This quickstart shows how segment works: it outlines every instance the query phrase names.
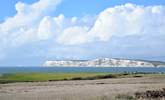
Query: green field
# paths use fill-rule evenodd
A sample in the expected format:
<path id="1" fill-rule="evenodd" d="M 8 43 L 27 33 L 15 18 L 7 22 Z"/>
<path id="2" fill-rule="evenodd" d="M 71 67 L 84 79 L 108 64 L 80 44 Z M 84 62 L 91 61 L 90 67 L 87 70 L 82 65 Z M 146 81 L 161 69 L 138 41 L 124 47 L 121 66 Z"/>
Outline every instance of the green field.
<path id="1" fill-rule="evenodd" d="M 50 81 L 54 81 L 71 80 L 93 80 L 98 79 L 115 78 L 126 78 L 130 77 L 128 78 L 135 77 L 142 77 L 146 76 L 144 77 L 151 76 L 155 77 L 158 76 L 165 77 L 165 75 L 163 74 L 153 74 L 131 73 L 122 73 L 118 74 L 110 73 L 16 73 L 14 74 L 4 74 L 0 76 L 0 84 L 6 83 L 21 82 L 37 82 Z"/>

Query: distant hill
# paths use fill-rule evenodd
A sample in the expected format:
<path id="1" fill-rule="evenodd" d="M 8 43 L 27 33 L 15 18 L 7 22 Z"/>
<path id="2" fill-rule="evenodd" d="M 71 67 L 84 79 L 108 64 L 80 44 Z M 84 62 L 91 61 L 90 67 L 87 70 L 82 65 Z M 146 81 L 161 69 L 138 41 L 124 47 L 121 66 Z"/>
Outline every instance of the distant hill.
<path id="1" fill-rule="evenodd" d="M 106 58 L 104 58 L 102 59 L 85 60 L 62 60 L 46 61 L 43 65 L 43 66 L 50 67 L 55 67 L 53 66 L 60 67 L 165 67 L 165 62 L 155 61 L 139 60 L 123 59 L 116 59 Z"/>

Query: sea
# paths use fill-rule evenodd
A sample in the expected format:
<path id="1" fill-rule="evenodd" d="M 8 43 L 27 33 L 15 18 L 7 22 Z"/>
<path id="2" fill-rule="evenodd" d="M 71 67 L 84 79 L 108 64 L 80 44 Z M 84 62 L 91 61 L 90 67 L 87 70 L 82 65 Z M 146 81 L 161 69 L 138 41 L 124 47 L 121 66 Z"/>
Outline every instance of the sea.
<path id="1" fill-rule="evenodd" d="M 38 73 L 42 72 L 43 73 L 60 73 L 58 72 L 64 73 L 81 72 L 103 72 L 118 73 L 122 73 L 126 72 L 131 73 L 141 72 L 148 73 L 165 73 L 165 67 L 157 67 L 159 68 L 151 67 L 32 67 L 28 66 L 30 67 L 0 67 L 0 74 L 13 73 L 27 73 L 31 72 Z"/>

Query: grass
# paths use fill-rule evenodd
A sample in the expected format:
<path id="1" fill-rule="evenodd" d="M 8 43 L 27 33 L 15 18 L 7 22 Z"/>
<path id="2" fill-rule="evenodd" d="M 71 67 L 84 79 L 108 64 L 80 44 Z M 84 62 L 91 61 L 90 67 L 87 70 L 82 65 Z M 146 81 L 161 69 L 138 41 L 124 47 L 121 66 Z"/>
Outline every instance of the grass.
<path id="1" fill-rule="evenodd" d="M 0 83 L 5 83 L 20 82 L 35 82 L 50 81 L 54 81 L 69 80 L 79 80 L 92 79 L 106 77 L 114 77 L 113 75 L 106 73 L 16 73 L 14 74 L 4 74 L 1 76 L 0 77 Z"/>
<path id="2" fill-rule="evenodd" d="M 16 73 L 14 74 L 4 74 L 0 76 L 0 84 L 8 83 L 19 82 L 37 82 L 50 81 L 54 81 L 71 80 L 93 80 L 98 79 L 115 78 L 126 78 L 130 77 L 128 78 L 134 77 L 139 78 L 137 77 L 142 77 L 146 76 L 144 77 L 150 76 L 155 77 L 160 76 L 164 77 L 165 76 L 164 74 L 158 75 L 160 74 L 149 74 L 139 73 L 141 74 L 137 73 L 117 73 L 119 74 L 111 73 Z"/>

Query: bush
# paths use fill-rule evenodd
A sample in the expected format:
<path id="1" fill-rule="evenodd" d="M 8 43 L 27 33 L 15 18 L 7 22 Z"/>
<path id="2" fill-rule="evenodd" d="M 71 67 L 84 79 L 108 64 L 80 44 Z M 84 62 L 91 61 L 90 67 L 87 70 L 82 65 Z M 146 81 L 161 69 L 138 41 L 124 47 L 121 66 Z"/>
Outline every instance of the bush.
<path id="1" fill-rule="evenodd" d="M 132 96 L 124 94 L 120 94 L 116 96 L 115 99 L 116 100 L 137 100 Z"/>
<path id="2" fill-rule="evenodd" d="M 161 89 L 163 90 L 148 90 L 145 92 L 136 92 L 135 95 L 136 98 L 143 98 L 152 99 L 165 98 L 165 88 Z"/>
<path id="3" fill-rule="evenodd" d="M 143 77 L 140 75 L 135 75 L 132 77 Z"/>
<path id="4" fill-rule="evenodd" d="M 71 80 L 82 80 L 84 78 L 78 77 L 74 77 L 76 78 L 72 78 Z"/>

